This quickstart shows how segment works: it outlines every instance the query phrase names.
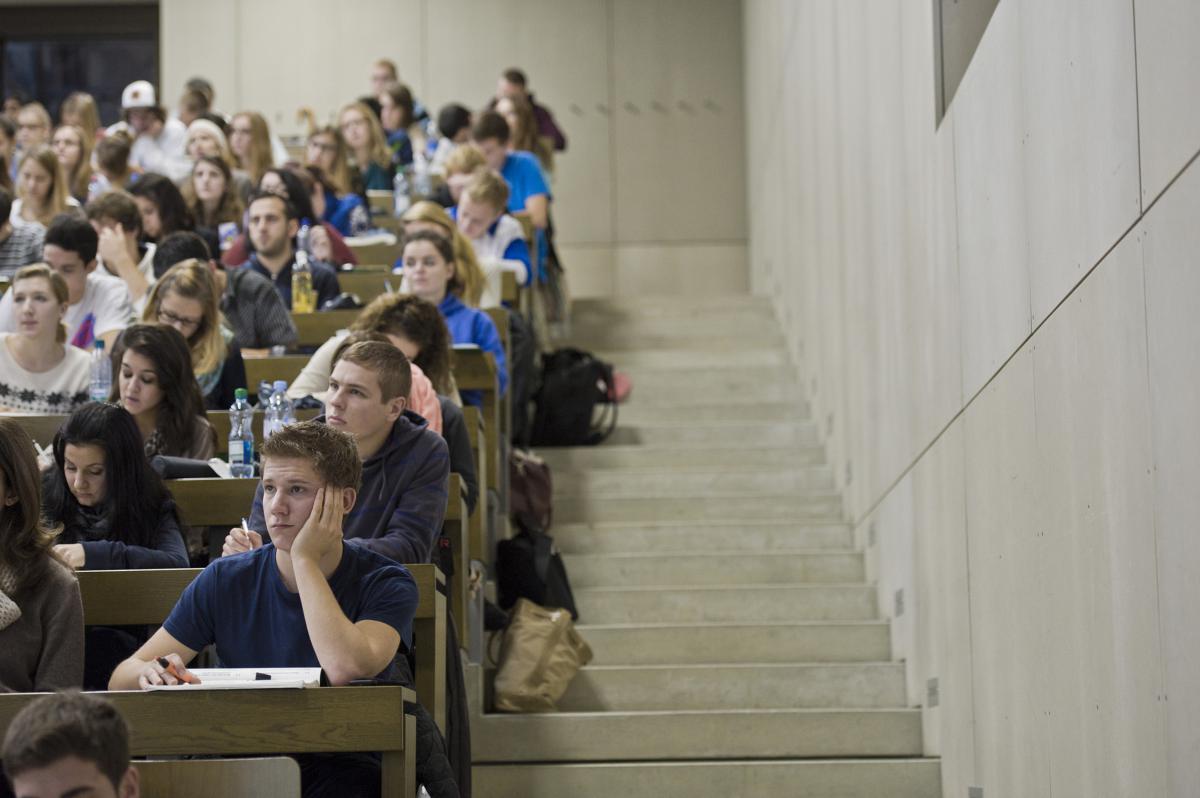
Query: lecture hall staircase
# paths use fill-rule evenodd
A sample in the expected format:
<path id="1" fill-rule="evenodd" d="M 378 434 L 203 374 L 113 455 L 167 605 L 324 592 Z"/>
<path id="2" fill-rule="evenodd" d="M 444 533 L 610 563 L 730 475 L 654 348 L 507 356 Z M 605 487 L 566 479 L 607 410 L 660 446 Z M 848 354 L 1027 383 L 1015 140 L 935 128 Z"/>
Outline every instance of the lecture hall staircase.
<path id="1" fill-rule="evenodd" d="M 936 798 L 941 795 L 939 762 L 922 757 L 921 712 L 906 705 L 904 663 L 891 660 L 888 624 L 878 614 L 875 587 L 867 583 L 818 434 L 767 299 L 746 296 L 577 301 L 572 330 L 574 342 L 618 364 L 634 380 L 633 396 L 621 409 L 620 428 L 600 447 L 540 451 L 553 467 L 555 486 L 554 538 L 564 555 L 581 614 L 580 630 L 596 657 L 573 681 L 556 714 L 511 715 L 480 713 L 481 695 L 473 695 L 474 796 L 485 798 L 652 796 L 658 798 L 804 795 L 808 798 Z"/>

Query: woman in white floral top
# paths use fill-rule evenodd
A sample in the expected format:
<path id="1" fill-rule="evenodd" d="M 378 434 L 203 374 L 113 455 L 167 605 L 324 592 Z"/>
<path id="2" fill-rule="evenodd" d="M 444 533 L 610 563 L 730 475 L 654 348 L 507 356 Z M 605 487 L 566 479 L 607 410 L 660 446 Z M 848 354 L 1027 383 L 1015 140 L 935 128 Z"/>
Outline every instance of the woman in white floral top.
<path id="1" fill-rule="evenodd" d="M 68 306 L 68 288 L 63 278 L 44 264 L 35 264 L 16 271 L 10 290 L 17 332 L 0 334 L 0 409 L 12 412 L 48 414 L 68 414 L 87 401 L 90 378 L 90 357 L 86 351 L 66 344 L 66 330 L 62 320 Z"/>

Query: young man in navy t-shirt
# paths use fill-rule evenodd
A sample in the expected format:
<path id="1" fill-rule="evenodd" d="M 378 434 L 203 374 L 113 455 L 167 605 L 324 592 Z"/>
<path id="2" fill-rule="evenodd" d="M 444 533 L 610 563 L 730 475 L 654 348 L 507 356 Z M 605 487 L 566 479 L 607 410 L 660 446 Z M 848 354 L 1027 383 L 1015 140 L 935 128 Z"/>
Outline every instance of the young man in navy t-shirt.
<path id="1" fill-rule="evenodd" d="M 185 591 L 162 627 L 130 658 L 117 667 L 110 681 L 110 689 L 129 689 L 176 682 L 156 660 L 165 657 L 180 670 L 206 645 L 213 644 L 224 667 L 321 667 L 333 686 L 387 673 L 401 643 L 411 645 L 411 624 L 418 599 L 416 585 L 407 569 L 382 556 L 343 541 L 342 518 L 355 503 L 362 467 L 353 439 L 325 423 L 305 422 L 283 428 L 262 446 L 264 507 L 272 542 L 244 556 L 213 561 Z"/>

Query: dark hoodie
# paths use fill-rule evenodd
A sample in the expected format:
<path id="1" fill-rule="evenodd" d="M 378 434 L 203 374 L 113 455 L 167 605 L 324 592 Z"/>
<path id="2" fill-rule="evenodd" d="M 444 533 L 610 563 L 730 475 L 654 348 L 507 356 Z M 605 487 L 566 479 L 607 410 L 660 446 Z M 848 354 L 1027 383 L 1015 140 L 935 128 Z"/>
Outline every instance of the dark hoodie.
<path id="1" fill-rule="evenodd" d="M 430 563 L 433 544 L 441 530 L 448 494 L 449 460 L 447 446 L 443 438 L 429 429 L 421 416 L 407 410 L 395 423 L 390 435 L 378 452 L 363 463 L 362 481 L 354 507 L 344 520 L 343 531 L 345 539 L 356 539 L 360 545 L 400 563 Z M 250 519 L 251 528 L 260 531 L 266 530 L 262 499 L 264 490 L 259 482 Z"/>

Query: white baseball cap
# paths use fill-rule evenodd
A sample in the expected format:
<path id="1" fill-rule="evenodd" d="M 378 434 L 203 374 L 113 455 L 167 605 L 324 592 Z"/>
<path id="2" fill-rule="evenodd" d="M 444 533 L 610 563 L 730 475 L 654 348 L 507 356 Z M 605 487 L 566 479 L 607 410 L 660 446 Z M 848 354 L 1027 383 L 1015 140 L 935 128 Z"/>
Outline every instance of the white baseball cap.
<path id="1" fill-rule="evenodd" d="M 126 86 L 122 94 L 122 110 L 134 108 L 145 108 L 157 106 L 155 89 L 150 82 L 143 80 L 138 80 Z"/>

